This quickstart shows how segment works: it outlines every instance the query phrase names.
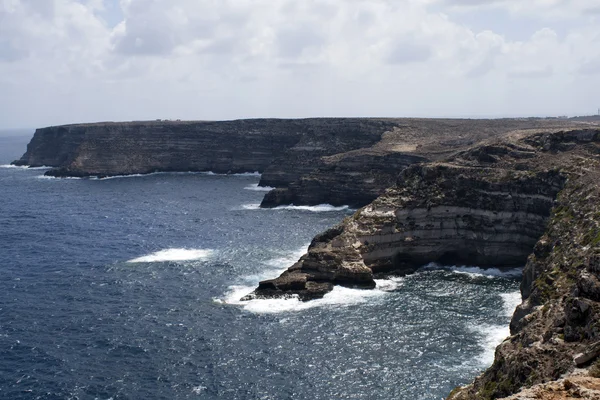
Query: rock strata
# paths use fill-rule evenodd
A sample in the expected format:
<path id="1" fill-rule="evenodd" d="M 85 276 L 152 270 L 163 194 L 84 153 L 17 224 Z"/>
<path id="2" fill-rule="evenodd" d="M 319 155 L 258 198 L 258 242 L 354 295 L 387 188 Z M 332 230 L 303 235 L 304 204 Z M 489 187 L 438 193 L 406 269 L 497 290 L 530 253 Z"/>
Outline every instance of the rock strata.
<path id="1" fill-rule="evenodd" d="M 600 367 L 598 345 L 600 338 L 600 282 L 599 278 L 600 268 L 600 135 L 596 130 L 540 136 L 529 141 L 543 153 L 549 155 L 567 179 L 555 202 L 548 227 L 535 246 L 527 262 L 521 287 L 523 302 L 517 309 L 511 322 L 511 336 L 497 348 L 494 364 L 472 384 L 453 393 L 449 399 L 493 399 L 511 395 L 523 388 L 555 380 L 579 367 L 594 369 Z"/>
<path id="2" fill-rule="evenodd" d="M 512 395 L 525 388 L 556 380 L 580 367 L 600 366 L 600 323 L 600 184 L 600 129 L 591 128 L 564 130 L 536 130 L 516 132 L 496 141 L 488 141 L 452 155 L 445 160 L 410 166 L 401 173 L 395 185 L 336 227 L 315 238 L 304 256 L 279 278 L 263 282 L 249 297 L 267 297 L 296 294 L 303 300 L 323 296 L 336 284 L 369 288 L 377 274 L 407 274 L 430 262 L 487 266 L 525 265 L 522 287 L 523 302 L 514 314 L 511 324 L 511 336 L 498 347 L 494 364 L 471 385 L 454 391 L 448 399 L 494 399 Z"/>
<path id="3" fill-rule="evenodd" d="M 314 205 L 325 203 L 361 207 L 372 201 L 394 184 L 399 172 L 416 163 L 441 160 L 476 143 L 522 129 L 565 127 L 572 122 L 553 119 L 448 120 L 439 119 L 320 118 L 291 120 L 265 119 L 212 122 L 166 121 L 81 124 L 50 127 L 37 130 L 25 154 L 14 164 L 55 167 L 46 173 L 51 176 L 107 176 L 137 174 L 165 171 L 211 171 L 219 173 L 262 172 L 261 185 L 277 188 L 265 196 L 262 207 L 274 207 L 287 204 Z"/>

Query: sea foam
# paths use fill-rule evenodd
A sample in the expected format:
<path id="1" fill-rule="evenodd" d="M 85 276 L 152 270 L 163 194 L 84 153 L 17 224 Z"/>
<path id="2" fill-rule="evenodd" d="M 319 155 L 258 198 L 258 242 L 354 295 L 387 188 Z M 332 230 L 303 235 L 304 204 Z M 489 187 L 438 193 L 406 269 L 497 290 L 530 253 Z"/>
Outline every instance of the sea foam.
<path id="1" fill-rule="evenodd" d="M 274 211 L 280 211 L 284 210 L 289 211 L 305 211 L 318 213 L 323 212 L 336 212 L 349 210 L 349 206 L 342 206 L 338 207 L 328 204 L 322 204 L 314 206 L 294 206 L 296 205 L 281 206 L 273 208 L 260 208 L 260 204 L 256 203 L 252 203 L 250 204 L 246 204 L 241 207 L 244 210 L 251 210 Z"/>
<path id="2" fill-rule="evenodd" d="M 494 360 L 496 347 L 502 343 L 506 338 L 510 336 L 510 331 L 508 322 L 502 325 L 479 324 L 471 327 L 472 331 L 479 333 L 482 337 L 481 345 L 483 349 L 483 351 L 478 358 L 478 360 L 482 365 L 487 366 L 491 365 Z M 503 303 L 502 308 L 502 312 L 503 316 L 510 318 L 521 301 L 521 296 L 519 291 L 500 294 Z"/>
<path id="3" fill-rule="evenodd" d="M 239 300 L 253 291 L 260 280 L 275 278 L 300 259 L 307 251 L 308 246 L 304 246 L 288 254 L 274 258 L 264 263 L 266 268 L 258 274 L 245 277 L 243 281 L 249 284 L 231 286 L 222 299 L 213 299 L 216 303 L 240 306 L 247 311 L 258 314 L 272 314 L 290 312 L 296 312 L 319 307 L 339 306 L 346 306 L 363 303 L 373 299 L 381 298 L 387 294 L 399 288 L 404 283 L 404 278 L 396 277 L 385 279 L 376 280 L 376 288 L 372 290 L 354 289 L 337 286 L 323 298 L 306 302 L 301 301 L 297 296 L 275 299 L 257 299 L 246 301 Z"/>
<path id="4" fill-rule="evenodd" d="M 231 286 L 229 291 L 223 300 L 215 299 L 215 302 L 241 306 L 247 311 L 258 314 L 272 314 L 288 312 L 296 312 L 319 307 L 331 306 L 340 307 L 363 303 L 371 299 L 383 297 L 386 292 L 379 290 L 370 290 L 354 289 L 337 286 L 329 293 L 322 298 L 306 302 L 301 301 L 297 296 L 291 296 L 287 298 L 271 299 L 257 299 L 246 301 L 239 300 L 252 291 L 256 286 Z"/>
<path id="5" fill-rule="evenodd" d="M 262 192 L 266 192 L 270 191 L 274 189 L 273 187 L 263 186 L 259 186 L 259 184 L 257 183 L 248 186 L 244 188 L 246 190 Z"/>
<path id="6" fill-rule="evenodd" d="M 483 268 L 472 266 L 442 266 L 436 263 L 432 263 L 422 267 L 422 270 L 444 270 L 459 274 L 467 275 L 474 278 L 476 277 L 499 278 L 517 278 L 522 276 L 522 268 L 503 269 L 503 270 L 496 268 Z"/>
<path id="7" fill-rule="evenodd" d="M 29 170 L 44 170 L 51 169 L 51 167 L 42 166 L 40 167 L 31 167 L 26 165 L 24 166 L 20 166 L 8 164 L 3 164 L 5 165 L 0 165 L 0 168 L 6 169 L 10 169 Z"/>
<path id="8" fill-rule="evenodd" d="M 128 263 L 147 263 L 175 261 L 192 261 L 206 259 L 213 253 L 212 250 L 200 249 L 171 248 L 171 249 L 162 250 L 148 255 L 133 259 L 128 261 Z"/>

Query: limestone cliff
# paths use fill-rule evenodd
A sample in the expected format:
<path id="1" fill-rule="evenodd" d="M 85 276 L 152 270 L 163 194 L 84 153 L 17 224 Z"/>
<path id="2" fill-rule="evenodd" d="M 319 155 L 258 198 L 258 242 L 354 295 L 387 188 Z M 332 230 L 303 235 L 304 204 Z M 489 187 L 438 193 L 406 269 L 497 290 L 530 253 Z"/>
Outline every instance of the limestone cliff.
<path id="1" fill-rule="evenodd" d="M 213 122 L 166 121 L 82 124 L 51 127 L 37 130 L 25 154 L 16 164 L 55 167 L 46 174 L 53 176 L 106 176 L 149 173 L 159 171 L 212 171 L 220 173 L 262 172 L 261 185 L 278 188 L 265 196 L 262 207 L 273 207 L 284 204 L 313 205 L 324 203 L 361 207 L 372 201 L 394 184 L 400 171 L 416 163 L 443 159 L 478 142 L 521 129 L 563 127 L 571 122 L 550 119 L 453 120 L 417 119 L 321 118 L 292 120 L 266 119 Z"/>
<path id="2" fill-rule="evenodd" d="M 407 274 L 430 262 L 492 266 L 526 265 L 522 285 L 523 303 L 517 310 L 511 323 L 511 337 L 497 348 L 495 364 L 471 385 L 453 392 L 449 399 L 494 399 L 514 394 L 523 388 L 558 379 L 580 367 L 588 368 L 600 354 L 600 207 L 600 128 L 566 130 L 533 130 L 512 133 L 498 140 L 486 142 L 457 153 L 445 160 L 410 166 L 402 172 L 395 186 L 334 228 L 316 237 L 303 257 L 278 278 L 262 282 L 248 298 L 296 294 L 306 300 L 323 296 L 336 284 L 367 288 L 374 286 L 373 277 L 379 273 Z"/>

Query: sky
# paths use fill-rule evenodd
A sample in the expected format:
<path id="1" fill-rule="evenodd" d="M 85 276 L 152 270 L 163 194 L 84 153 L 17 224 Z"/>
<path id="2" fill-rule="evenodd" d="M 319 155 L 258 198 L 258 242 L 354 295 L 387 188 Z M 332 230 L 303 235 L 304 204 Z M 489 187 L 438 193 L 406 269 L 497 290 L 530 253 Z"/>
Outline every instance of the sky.
<path id="1" fill-rule="evenodd" d="M 287 118 L 337 116 L 408 117 L 483 117 L 585 115 L 595 114 L 600 106 L 600 0 L 0 0 L 0 128 L 36 127 L 81 122 L 166 119 L 209 120 L 262 117 Z"/>

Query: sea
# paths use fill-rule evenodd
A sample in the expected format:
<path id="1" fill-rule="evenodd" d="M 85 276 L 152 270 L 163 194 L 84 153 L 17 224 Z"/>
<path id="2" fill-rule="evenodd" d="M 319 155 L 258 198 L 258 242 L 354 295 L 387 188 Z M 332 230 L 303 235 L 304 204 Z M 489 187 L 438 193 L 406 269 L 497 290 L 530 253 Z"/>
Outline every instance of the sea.
<path id="1" fill-rule="evenodd" d="M 0 136 L 0 390 L 0 399 L 257 399 L 391 399 L 429 400 L 445 398 L 455 386 L 467 384 L 493 363 L 494 348 L 507 337 L 510 317 L 520 300 L 518 288 L 521 271 L 482 270 L 476 266 L 425 266 L 413 275 L 378 280 L 374 291 L 338 287 L 319 301 L 304 302 L 294 299 L 239 301 L 262 280 L 276 277 L 300 257 L 314 236 L 354 212 L 346 207 L 282 207 L 266 211 L 258 207 L 266 189 L 258 186 L 259 174 L 233 175 L 176 173 L 102 179 L 65 179 L 44 177 L 45 169 L 18 168 L 7 165 L 23 154 L 34 131 L 1 131 Z"/>

